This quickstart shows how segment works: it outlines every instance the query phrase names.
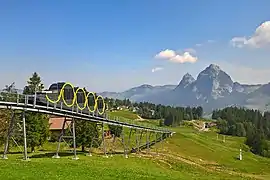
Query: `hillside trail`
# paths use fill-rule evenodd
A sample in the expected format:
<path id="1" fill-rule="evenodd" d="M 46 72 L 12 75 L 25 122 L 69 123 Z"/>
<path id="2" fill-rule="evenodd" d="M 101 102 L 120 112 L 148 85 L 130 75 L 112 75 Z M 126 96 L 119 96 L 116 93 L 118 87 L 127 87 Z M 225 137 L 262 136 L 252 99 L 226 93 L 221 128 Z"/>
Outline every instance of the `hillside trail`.
<path id="1" fill-rule="evenodd" d="M 137 115 L 137 119 L 134 120 L 140 121 L 144 121 L 145 119 L 144 120 L 141 116 Z"/>
<path id="2" fill-rule="evenodd" d="M 181 156 L 169 153 L 168 154 L 160 153 L 158 154 L 164 157 L 167 157 L 179 160 L 180 161 L 188 164 L 193 165 L 210 172 L 217 172 L 217 171 L 222 173 L 226 173 L 232 175 L 236 175 L 245 177 L 254 178 L 260 180 L 265 180 L 268 179 L 261 176 L 262 175 L 257 175 L 246 173 L 242 173 L 233 171 L 220 166 L 219 164 L 214 162 L 210 162 L 204 161 L 200 159 L 199 160 L 200 163 L 196 162 Z"/>
<path id="3" fill-rule="evenodd" d="M 209 131 L 209 128 L 204 127 L 206 126 L 206 123 L 204 122 L 199 122 L 198 124 L 198 120 L 191 120 L 191 122 L 196 129 L 200 131 Z"/>
<path id="4" fill-rule="evenodd" d="M 166 164 L 170 169 L 174 167 L 173 166 L 170 162 L 173 158 L 173 160 L 177 160 L 193 166 L 195 166 L 209 172 L 217 172 L 240 176 L 244 177 L 249 178 L 260 180 L 266 180 L 270 178 L 268 177 L 263 177 L 263 175 L 258 175 L 246 173 L 237 172 L 227 169 L 226 169 L 217 163 L 213 162 L 210 162 L 199 159 L 197 161 L 189 159 L 185 157 L 181 156 L 168 152 L 166 154 L 164 153 L 160 153 L 159 151 L 158 155 L 155 153 L 151 153 L 151 152 L 148 154 L 144 154 L 141 156 L 148 158 L 154 158 L 158 160 L 159 160 L 159 162 Z M 161 165 L 158 163 L 157 163 L 157 164 Z"/>

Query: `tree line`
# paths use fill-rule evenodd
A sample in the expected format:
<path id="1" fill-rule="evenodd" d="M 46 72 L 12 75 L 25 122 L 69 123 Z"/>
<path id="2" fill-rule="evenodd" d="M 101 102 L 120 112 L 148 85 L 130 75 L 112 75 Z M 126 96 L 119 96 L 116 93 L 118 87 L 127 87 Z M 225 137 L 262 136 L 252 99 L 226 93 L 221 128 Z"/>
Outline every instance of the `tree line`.
<path id="1" fill-rule="evenodd" d="M 266 112 L 262 113 L 260 111 L 242 108 L 232 107 L 228 107 L 221 110 L 214 110 L 212 114 L 212 119 L 217 119 L 217 127 L 221 134 L 231 135 L 235 136 L 246 137 L 245 143 L 249 146 L 252 152 L 261 156 L 270 157 L 270 142 L 269 144 L 270 136 L 270 112 Z"/>
<path id="2" fill-rule="evenodd" d="M 135 109 L 138 115 L 139 115 L 143 118 L 148 119 L 162 119 L 165 121 L 160 121 L 160 125 L 173 126 L 181 125 L 180 124 L 182 120 L 188 120 L 199 119 L 202 117 L 203 113 L 203 109 L 201 106 L 195 107 L 178 107 L 166 106 L 159 104 L 158 105 L 151 103 L 145 102 L 141 102 L 137 103 L 137 102 L 132 103 L 129 99 L 119 100 L 120 99 L 105 98 L 105 101 L 108 106 L 109 109 L 115 109 L 118 107 L 124 106 L 128 107 L 131 111 Z"/>

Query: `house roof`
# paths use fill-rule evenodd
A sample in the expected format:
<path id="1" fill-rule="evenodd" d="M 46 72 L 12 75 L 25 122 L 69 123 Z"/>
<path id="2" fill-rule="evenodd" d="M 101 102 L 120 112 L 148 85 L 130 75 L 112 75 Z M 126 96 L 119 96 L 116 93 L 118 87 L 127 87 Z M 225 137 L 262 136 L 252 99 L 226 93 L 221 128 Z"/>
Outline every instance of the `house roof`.
<path id="1" fill-rule="evenodd" d="M 51 130 L 61 130 L 64 122 L 65 118 L 63 117 L 52 116 L 49 120 L 50 127 L 48 128 Z M 72 121 L 68 121 L 65 123 L 65 127 L 63 128 L 67 129 L 71 122 Z M 71 120 L 71 118 L 67 118 L 67 119 Z"/>

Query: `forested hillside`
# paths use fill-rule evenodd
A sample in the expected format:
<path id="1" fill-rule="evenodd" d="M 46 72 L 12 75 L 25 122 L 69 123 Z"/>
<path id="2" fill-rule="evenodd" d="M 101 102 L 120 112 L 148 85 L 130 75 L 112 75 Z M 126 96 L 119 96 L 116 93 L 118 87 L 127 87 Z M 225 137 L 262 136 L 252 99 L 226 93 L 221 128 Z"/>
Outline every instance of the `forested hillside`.
<path id="1" fill-rule="evenodd" d="M 233 107 L 228 107 L 221 110 L 217 110 L 213 111 L 212 118 L 217 120 L 217 126 L 220 131 L 220 133 L 229 135 L 246 137 L 246 144 L 250 147 L 252 152 L 263 156 L 270 157 L 270 144 L 268 140 L 270 139 L 270 112 L 264 112 L 263 115 L 260 111 Z"/>
<path id="2" fill-rule="evenodd" d="M 105 101 L 108 106 L 108 108 L 112 110 L 122 106 L 124 106 L 130 110 L 135 112 L 140 116 L 143 118 L 148 119 L 164 119 L 164 125 L 168 125 L 166 126 L 172 125 L 174 126 L 179 125 L 182 120 L 190 120 L 197 119 L 201 118 L 203 113 L 203 109 L 201 106 L 195 107 L 179 107 L 165 106 L 160 104 L 158 105 L 146 102 L 134 103 L 127 99 L 122 100 L 109 98 L 105 98 Z"/>

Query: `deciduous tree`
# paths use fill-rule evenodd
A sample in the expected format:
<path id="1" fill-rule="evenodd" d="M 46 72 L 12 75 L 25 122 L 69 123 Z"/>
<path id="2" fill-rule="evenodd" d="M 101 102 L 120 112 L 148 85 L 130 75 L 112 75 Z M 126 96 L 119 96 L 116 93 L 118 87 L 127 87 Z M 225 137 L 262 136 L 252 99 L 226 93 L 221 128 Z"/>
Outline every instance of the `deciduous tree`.
<path id="1" fill-rule="evenodd" d="M 122 126 L 108 125 L 109 129 L 111 133 L 112 134 L 116 137 L 120 137 L 122 132 L 123 128 Z"/>
<path id="2" fill-rule="evenodd" d="M 11 110 L 7 109 L 0 109 L 0 141 L 1 145 L 5 140 L 5 136 L 6 138 L 8 128 L 10 123 L 11 117 Z M 16 101 L 17 94 L 16 96 L 17 91 L 15 87 L 15 83 L 13 82 L 12 84 L 8 85 L 6 85 L 2 92 L 0 94 L 1 100 L 4 101 L 12 101 L 10 102 Z"/>
<path id="3" fill-rule="evenodd" d="M 85 152 L 85 147 L 90 147 L 92 139 L 95 138 L 99 138 L 99 134 L 97 124 L 93 122 L 89 122 L 85 121 L 77 120 L 75 124 L 76 136 L 76 143 L 78 147 L 81 146 L 83 152 L 84 150 Z M 95 143 L 94 142 L 93 147 L 97 146 L 97 143 Z"/>

